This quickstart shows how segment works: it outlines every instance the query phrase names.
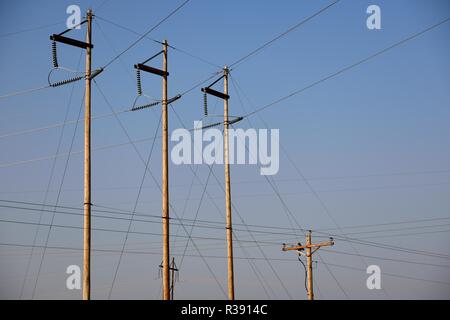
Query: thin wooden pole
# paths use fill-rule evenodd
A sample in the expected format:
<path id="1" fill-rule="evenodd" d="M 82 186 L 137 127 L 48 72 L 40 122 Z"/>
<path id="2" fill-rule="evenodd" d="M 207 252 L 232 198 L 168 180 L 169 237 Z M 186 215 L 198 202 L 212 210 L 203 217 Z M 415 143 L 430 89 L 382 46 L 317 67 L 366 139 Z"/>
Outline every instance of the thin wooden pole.
<path id="1" fill-rule="evenodd" d="M 314 300 L 313 285 L 312 264 L 311 242 L 311 231 L 308 231 L 308 232 L 306 236 L 306 248 L 307 268 L 308 272 L 307 276 L 308 290 L 308 299 L 310 300 Z"/>
<path id="2" fill-rule="evenodd" d="M 174 257 L 172 258 L 171 269 L 171 300 L 174 300 L 174 289 L 175 273 L 175 264 Z"/>
<path id="3" fill-rule="evenodd" d="M 162 206 L 163 240 L 163 300 L 170 300 L 170 275 L 169 270 L 170 266 L 169 240 L 169 202 L 168 179 L 168 122 L 167 99 L 168 95 L 167 88 L 167 54 L 168 44 L 166 39 L 163 44 L 163 71 L 165 71 L 163 77 L 162 110 Z"/>
<path id="4" fill-rule="evenodd" d="M 224 98 L 224 147 L 225 169 L 225 178 L 226 200 L 226 227 L 228 270 L 228 292 L 229 300 L 234 300 L 234 277 L 233 254 L 232 224 L 231 199 L 230 176 L 229 153 L 229 140 L 228 129 L 229 125 L 228 108 L 228 98 Z M 224 94 L 228 96 L 228 77 L 229 71 L 227 67 L 224 67 Z"/>
<path id="5" fill-rule="evenodd" d="M 86 72 L 85 113 L 85 126 L 84 130 L 85 136 L 84 165 L 84 239 L 83 262 L 83 300 L 90 300 L 90 278 L 91 242 L 91 153 L 90 155 L 91 147 L 91 48 L 89 45 L 86 49 Z M 86 42 L 91 45 L 92 27 L 92 11 L 89 9 L 87 13 L 87 29 Z"/>

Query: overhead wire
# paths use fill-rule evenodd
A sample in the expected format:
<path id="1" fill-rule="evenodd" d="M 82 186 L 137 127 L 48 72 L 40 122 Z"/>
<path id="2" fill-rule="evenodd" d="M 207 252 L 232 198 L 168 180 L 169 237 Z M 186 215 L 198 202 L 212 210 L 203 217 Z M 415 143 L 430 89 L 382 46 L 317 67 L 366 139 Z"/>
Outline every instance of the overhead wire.
<path id="1" fill-rule="evenodd" d="M 309 21 L 318 16 L 336 4 L 340 2 L 340 0 L 337 0 L 327 5 L 308 17 L 303 19 L 293 26 L 274 38 L 260 46 L 250 52 L 237 60 L 231 64 L 230 63 L 230 68 L 235 69 L 238 65 L 242 63 L 250 57 L 254 55 L 265 48 L 269 46 L 278 40 L 282 38 L 291 32 L 295 30 Z"/>
<path id="2" fill-rule="evenodd" d="M 407 42 L 412 40 L 446 23 L 450 20 L 450 17 L 447 18 L 405 38 L 389 46 L 370 55 L 369 56 L 349 65 L 346 66 L 310 84 L 287 95 L 277 99 L 272 102 L 262 106 L 244 115 L 244 117 L 249 117 L 283 101 L 288 99 L 299 94 L 320 84 L 339 75 L 379 56 L 397 47 L 402 45 Z"/>
<path id="3" fill-rule="evenodd" d="M 105 69 L 118 59 L 121 56 L 131 49 L 149 34 L 157 28 L 171 17 L 182 8 L 191 1 L 189 0 L 185 0 L 179 5 L 174 9 L 166 16 L 138 38 L 138 39 L 131 43 L 131 44 L 105 64 L 103 68 Z"/>

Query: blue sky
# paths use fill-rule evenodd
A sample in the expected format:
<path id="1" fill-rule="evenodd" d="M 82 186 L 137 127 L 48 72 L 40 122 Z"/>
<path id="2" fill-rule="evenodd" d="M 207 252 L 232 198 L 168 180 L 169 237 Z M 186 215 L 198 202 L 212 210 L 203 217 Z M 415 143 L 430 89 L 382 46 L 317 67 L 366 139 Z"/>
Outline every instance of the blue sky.
<path id="1" fill-rule="evenodd" d="M 334 78 L 320 84 L 239 123 L 241 128 L 280 128 L 280 142 L 286 153 L 280 154 L 280 172 L 273 178 L 284 202 L 302 227 L 312 230 L 450 217 L 450 151 L 448 139 L 450 132 L 449 22 Z M 242 91 L 230 86 L 230 114 L 242 115 L 308 85 L 428 27 L 450 16 L 450 4 L 446 1 L 342 1 L 232 70 L 232 77 Z M 81 83 L 0 99 L 0 190 L 0 199 L 55 204 L 67 162 L 67 167 L 58 201 L 59 205 L 82 207 L 82 126 L 67 125 L 15 136 L 6 135 L 77 119 L 85 89 Z M 0 95 L 45 85 L 52 66 L 49 34 L 63 32 L 67 5 L 78 4 L 84 13 L 91 6 L 98 17 L 93 25 L 93 68 L 101 67 L 135 40 L 137 36 L 106 21 L 112 21 L 142 34 L 180 3 L 175 1 L 95 1 L 21 1 L 1 3 Z M 228 65 L 331 2 L 327 1 L 217 1 L 193 0 L 148 36 L 163 41 L 220 66 Z M 375 257 L 448 265 L 447 259 L 395 251 L 336 240 L 335 253 L 323 250 L 318 260 L 324 259 L 348 297 L 369 299 L 392 298 L 448 298 L 450 285 L 409 278 L 450 282 L 449 268 L 382 260 Z M 114 116 L 93 120 L 93 203 L 128 211 L 133 209 L 144 167 Z M 304 235 L 254 234 L 264 247 L 256 248 L 248 231 L 237 231 L 236 256 L 262 258 L 261 248 L 272 261 L 255 260 L 272 298 L 304 299 L 303 270 L 293 253 L 282 253 L 280 244 L 301 242 Z M 283 205 L 256 166 L 232 166 L 232 188 L 235 222 L 270 226 L 291 227 Z M 158 266 L 161 260 L 160 236 L 129 234 L 126 248 L 149 251 L 155 254 L 124 254 L 111 298 L 159 299 Z M 116 112 L 130 108 L 137 95 L 133 66 L 161 50 L 160 44 L 144 39 L 107 68 L 93 87 L 93 117 L 112 113 L 97 87 L 103 92 Z M 369 241 L 448 255 L 448 219 L 371 228 L 375 233 L 353 234 Z M 36 248 L 30 261 L 31 248 L 1 245 L 0 297 L 5 298 L 31 298 L 43 249 Z M 82 263 L 82 252 L 48 248 L 44 258 L 34 298 L 56 298 L 79 299 L 82 292 L 65 290 L 66 266 Z M 189 243 L 176 291 L 178 298 L 225 298 L 194 247 Z M 169 50 L 169 96 L 181 93 L 219 69 L 175 50 Z M 193 220 L 204 188 L 198 184 L 189 191 L 193 176 L 188 166 L 170 166 L 171 202 L 177 214 Z M 117 115 L 132 140 L 148 139 L 135 145 L 146 160 L 158 122 L 160 109 Z M 93 258 L 93 298 L 107 298 L 118 259 L 118 253 L 95 252 Z M 37 229 L 36 245 L 45 245 L 49 227 L 0 222 L 0 243 L 30 245 Z M 236 260 L 237 298 L 268 298 L 246 259 Z M 212 198 L 202 200 L 197 219 L 223 221 L 224 194 L 213 177 L 206 188 Z M 197 88 L 174 105 L 187 128 L 202 117 L 202 94 Z M 325 265 L 319 262 L 315 271 L 318 298 L 347 298 Z M 154 181 L 147 175 L 137 206 L 138 213 L 160 215 L 160 194 Z M 52 227 L 47 246 L 82 247 L 82 230 Z M 42 223 L 49 224 L 53 213 L 0 207 L 1 219 L 37 223 L 42 212 Z M 93 246 L 99 249 L 121 250 L 125 233 L 94 231 Z M 84 65 L 83 51 L 58 45 L 59 65 L 82 70 Z M 381 266 L 383 291 L 367 290 L 365 269 L 370 263 Z M 195 240 L 203 255 L 225 256 L 225 241 Z M 367 8 L 370 4 L 381 6 L 382 30 L 367 30 Z M 226 263 L 222 258 L 205 258 L 222 285 L 226 286 Z M 160 99 L 161 80 L 144 74 L 144 93 Z M 94 227 L 126 230 L 128 221 L 94 218 Z M 156 140 L 149 170 L 160 180 L 160 140 Z M 54 224 L 82 226 L 80 216 L 56 214 Z M 193 237 L 225 237 L 224 229 L 196 228 Z M 161 225 L 135 222 L 131 230 L 160 233 Z M 176 260 L 180 260 L 187 239 L 175 237 L 172 242 Z M 182 126 L 173 111 L 169 117 L 171 131 Z M 195 168 L 204 183 L 208 177 L 207 166 Z M 69 37 L 84 39 L 84 28 L 69 32 Z M 213 167 L 219 182 L 223 181 L 223 166 Z M 220 113 L 221 101 L 210 100 L 210 107 Z M 184 230 L 173 224 L 172 233 L 184 236 Z M 59 158 L 36 161 L 55 155 L 60 138 Z M 29 260 L 30 266 L 23 292 L 22 287 Z M 402 231 L 380 231 L 397 228 L 413 228 Z M 15 32 L 58 23 L 31 31 Z M 348 232 L 369 231 L 358 227 Z M 51 172 L 50 190 L 45 198 Z M 36 160 L 22 165 L 20 160 Z M 281 284 L 271 269 L 281 276 Z M 67 161 L 68 150 L 74 152 Z"/>

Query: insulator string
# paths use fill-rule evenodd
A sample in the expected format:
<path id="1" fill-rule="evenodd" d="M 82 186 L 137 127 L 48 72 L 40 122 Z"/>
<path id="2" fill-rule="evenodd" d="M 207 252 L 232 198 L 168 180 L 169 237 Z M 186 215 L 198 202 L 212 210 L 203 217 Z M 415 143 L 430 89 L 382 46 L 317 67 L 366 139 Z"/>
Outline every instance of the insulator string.
<path id="1" fill-rule="evenodd" d="M 53 66 L 54 68 L 58 68 L 57 51 L 57 46 L 56 41 L 52 41 L 52 58 Z"/>
<path id="2" fill-rule="evenodd" d="M 79 76 L 71 78 L 65 80 L 59 81 L 55 83 L 50 83 L 48 84 L 52 87 L 56 87 L 60 86 L 74 82 L 81 80 L 85 78 L 85 75 L 81 75 L 83 76 Z"/>
<path id="3" fill-rule="evenodd" d="M 136 69 L 136 74 L 137 88 L 137 92 L 138 96 L 141 96 L 143 94 L 142 87 L 141 78 L 141 74 L 139 69 Z"/>
<path id="4" fill-rule="evenodd" d="M 152 103 L 139 106 L 134 107 L 129 111 L 136 111 L 144 109 L 153 107 L 158 105 L 162 102 L 159 101 L 157 101 Z"/>
<path id="5" fill-rule="evenodd" d="M 208 112 L 207 99 L 207 93 L 205 93 L 203 94 L 204 110 L 204 115 L 205 117 L 208 116 Z"/>

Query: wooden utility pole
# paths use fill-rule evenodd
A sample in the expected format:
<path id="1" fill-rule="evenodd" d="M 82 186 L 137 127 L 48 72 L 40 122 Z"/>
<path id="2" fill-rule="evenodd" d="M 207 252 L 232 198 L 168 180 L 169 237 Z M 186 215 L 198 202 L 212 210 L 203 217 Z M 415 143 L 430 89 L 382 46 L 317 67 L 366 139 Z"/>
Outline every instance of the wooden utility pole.
<path id="1" fill-rule="evenodd" d="M 228 94 L 228 79 L 229 69 L 225 66 L 223 70 L 224 72 L 224 94 L 226 97 L 224 100 L 224 153 L 225 179 L 226 201 L 226 227 L 227 249 L 228 273 L 228 292 L 229 300 L 234 300 L 234 277 L 233 254 L 232 224 L 231 199 L 230 176 L 229 151 L 229 136 L 228 131 L 229 127 L 228 104 L 229 97 Z"/>
<path id="2" fill-rule="evenodd" d="M 307 277 L 308 299 L 310 300 L 314 300 L 313 285 L 312 262 L 312 257 L 314 253 L 322 247 L 327 246 L 333 246 L 334 242 L 332 238 L 327 242 L 313 244 L 311 240 L 311 232 L 310 229 L 306 235 L 306 244 L 302 245 L 300 244 L 296 246 L 287 247 L 284 244 L 282 250 L 285 251 L 293 251 L 293 250 L 297 251 L 299 255 L 304 255 L 307 259 Z M 306 254 L 302 252 L 306 250 Z"/>
<path id="3" fill-rule="evenodd" d="M 229 125 L 238 121 L 242 120 L 242 116 L 233 121 L 235 122 L 229 122 L 228 107 L 228 102 L 230 97 L 228 94 L 228 82 L 229 70 L 226 65 L 223 70 L 223 76 L 216 80 L 210 85 L 201 89 L 205 96 L 205 115 L 207 115 L 206 96 L 208 94 L 224 100 L 224 118 L 223 122 L 224 128 L 224 141 L 223 145 L 224 157 L 225 179 L 226 205 L 226 227 L 227 249 L 227 259 L 228 273 L 227 277 L 228 285 L 228 296 L 229 300 L 234 300 L 234 278 L 233 255 L 232 223 L 231 200 L 230 175 L 229 146 Z M 223 78 L 224 80 L 224 88 L 223 93 L 210 88 Z"/>
<path id="4" fill-rule="evenodd" d="M 64 44 L 81 48 L 86 50 L 85 81 L 85 107 L 84 130 L 84 215 L 83 238 L 83 300 L 90 300 L 90 271 L 91 249 L 91 152 L 91 80 L 103 71 L 103 67 L 92 72 L 91 69 L 92 51 L 93 47 L 92 40 L 92 24 L 93 14 L 91 8 L 87 12 L 85 20 L 78 25 L 81 25 L 87 22 L 86 42 L 81 41 L 62 36 L 73 29 L 68 29 L 58 34 L 51 35 L 49 39 L 53 41 L 53 58 L 54 68 L 58 68 L 56 57 L 56 41 Z M 81 77 L 74 78 L 58 82 L 51 85 L 53 87 L 59 86 L 83 79 Z"/>
<path id="5" fill-rule="evenodd" d="M 181 94 L 169 100 L 168 99 L 167 79 L 169 75 L 168 68 L 167 55 L 169 46 L 167 40 L 164 40 L 163 44 L 163 50 L 141 63 L 133 65 L 139 71 L 143 71 L 157 75 L 162 77 L 162 113 L 161 117 L 162 125 L 162 215 L 163 237 L 162 241 L 163 245 L 162 276 L 163 281 L 162 286 L 163 292 L 162 296 L 163 300 L 170 300 L 170 262 L 169 239 L 169 191 L 168 187 L 169 183 L 168 172 L 168 104 L 175 101 L 181 97 Z M 146 63 L 160 55 L 163 54 L 163 70 L 146 65 Z M 135 111 L 153 106 L 153 104 L 141 107 L 137 107 L 131 110 Z M 140 88 L 140 74 L 139 72 L 138 82 L 138 88 Z"/>
<path id="6" fill-rule="evenodd" d="M 84 130 L 85 136 L 84 165 L 84 239 L 83 262 L 83 300 L 90 300 L 90 271 L 91 267 L 90 263 L 91 257 L 91 153 L 90 155 L 91 147 L 91 67 L 92 21 L 93 12 L 89 9 L 87 12 L 87 29 L 86 42 L 88 46 L 86 48 L 86 76 L 85 109 L 85 126 Z"/>
<path id="7" fill-rule="evenodd" d="M 170 284 L 169 261 L 170 257 L 169 246 L 169 210 L 168 169 L 168 120 L 167 101 L 168 97 L 167 82 L 168 71 L 167 64 L 167 59 L 168 43 L 166 39 L 163 44 L 163 82 L 162 105 L 162 206 L 163 240 L 163 300 L 170 300 Z"/>

